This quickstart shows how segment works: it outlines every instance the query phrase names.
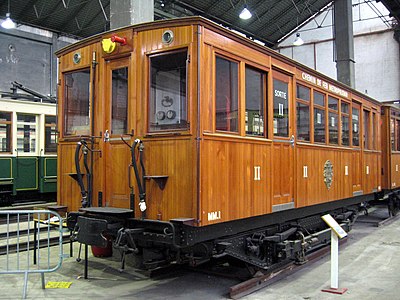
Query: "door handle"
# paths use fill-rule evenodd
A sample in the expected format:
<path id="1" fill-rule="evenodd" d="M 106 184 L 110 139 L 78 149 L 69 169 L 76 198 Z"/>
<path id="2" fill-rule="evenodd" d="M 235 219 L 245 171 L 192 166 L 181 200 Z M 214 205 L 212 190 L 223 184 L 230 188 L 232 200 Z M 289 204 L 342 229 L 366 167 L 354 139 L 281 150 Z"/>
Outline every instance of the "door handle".
<path id="1" fill-rule="evenodd" d="M 294 135 L 292 135 L 289 142 L 290 142 L 290 143 L 293 148 L 295 143 L 295 139 Z"/>
<path id="2" fill-rule="evenodd" d="M 103 137 L 104 142 L 109 142 L 110 138 L 110 134 L 108 130 L 105 130 Z"/>

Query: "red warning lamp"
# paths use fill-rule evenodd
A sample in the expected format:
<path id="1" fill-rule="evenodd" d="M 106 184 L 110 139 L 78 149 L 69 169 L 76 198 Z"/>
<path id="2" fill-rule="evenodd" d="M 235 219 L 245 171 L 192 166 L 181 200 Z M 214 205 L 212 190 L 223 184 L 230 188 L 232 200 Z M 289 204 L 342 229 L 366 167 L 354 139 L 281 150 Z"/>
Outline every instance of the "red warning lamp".
<path id="1" fill-rule="evenodd" d="M 127 41 L 125 37 L 120 37 L 116 35 L 112 35 L 111 40 L 113 42 L 115 42 L 121 44 L 122 46 L 127 44 Z"/>

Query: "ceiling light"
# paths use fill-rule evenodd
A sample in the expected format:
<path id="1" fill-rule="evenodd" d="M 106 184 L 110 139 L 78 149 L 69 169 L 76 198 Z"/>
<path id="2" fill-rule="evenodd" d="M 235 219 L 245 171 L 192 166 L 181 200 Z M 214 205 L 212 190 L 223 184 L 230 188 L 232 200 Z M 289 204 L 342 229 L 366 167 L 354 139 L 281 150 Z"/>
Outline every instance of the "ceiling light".
<path id="1" fill-rule="evenodd" d="M 296 33 L 296 37 L 293 43 L 294 46 L 300 46 L 304 44 L 304 42 L 302 38 L 300 37 L 300 33 Z"/>
<path id="2" fill-rule="evenodd" d="M 14 23 L 10 17 L 10 13 L 8 13 L 6 14 L 6 18 L 1 24 L 1 26 L 6 29 L 12 29 L 16 27 L 16 24 Z"/>
<path id="3" fill-rule="evenodd" d="M 246 20 L 246 19 L 250 19 L 252 16 L 251 12 L 247 9 L 247 5 L 245 3 L 244 7 L 239 16 L 240 18 Z"/>

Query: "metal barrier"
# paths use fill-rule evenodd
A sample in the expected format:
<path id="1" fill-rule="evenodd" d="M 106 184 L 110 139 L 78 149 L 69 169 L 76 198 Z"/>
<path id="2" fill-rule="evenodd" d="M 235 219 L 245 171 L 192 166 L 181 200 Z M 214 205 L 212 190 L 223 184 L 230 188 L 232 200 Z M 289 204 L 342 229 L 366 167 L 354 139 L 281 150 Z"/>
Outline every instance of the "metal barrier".
<path id="1" fill-rule="evenodd" d="M 0 243 L 2 251 L 5 256 L 0 256 L 0 274 L 24 274 L 23 298 L 26 299 L 27 289 L 28 274 L 33 273 L 41 273 L 42 289 L 45 289 L 45 284 L 44 273 L 54 272 L 61 267 L 63 258 L 63 245 L 62 241 L 63 235 L 63 219 L 58 213 L 48 210 L 25 210 L 11 211 L 0 211 L 0 217 L 4 225 L 0 225 L 1 232 Z M 53 255 L 57 251 L 59 255 Z M 54 240 L 56 245 L 53 248 Z"/>

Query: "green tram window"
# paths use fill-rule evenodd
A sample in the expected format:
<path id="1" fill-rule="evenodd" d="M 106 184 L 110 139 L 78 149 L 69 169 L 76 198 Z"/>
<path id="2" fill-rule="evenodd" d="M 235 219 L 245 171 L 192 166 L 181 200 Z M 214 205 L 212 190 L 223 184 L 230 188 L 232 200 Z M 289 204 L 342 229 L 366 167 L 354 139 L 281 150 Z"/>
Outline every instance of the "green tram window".
<path id="1" fill-rule="evenodd" d="M 187 51 L 179 51 L 150 56 L 150 90 L 149 113 L 148 117 L 149 121 L 149 132 L 173 130 L 185 130 L 189 129 L 188 117 L 187 92 Z"/>
<path id="2" fill-rule="evenodd" d="M 128 105 L 128 67 L 123 67 L 112 71 L 112 123 L 111 134 L 122 134 L 127 133 L 127 127 Z"/>
<path id="3" fill-rule="evenodd" d="M 12 113 L 10 112 L 0 112 L 0 152 L 11 152 L 11 137 Z"/>
<path id="4" fill-rule="evenodd" d="M 37 147 L 37 140 L 38 142 L 37 133 L 37 121 L 35 115 L 23 114 L 17 114 L 17 151 L 24 153 L 36 153 Z"/>
<path id="5" fill-rule="evenodd" d="M 216 98 L 215 102 L 216 108 L 216 130 L 232 132 L 238 132 L 238 63 L 216 56 Z"/>
<path id="6" fill-rule="evenodd" d="M 265 87 L 266 75 L 264 72 L 246 66 L 246 101 L 245 124 L 245 130 L 247 135 L 264 136 L 266 122 L 264 116 L 264 106 L 266 91 Z"/>
<path id="7" fill-rule="evenodd" d="M 56 117 L 47 115 L 45 117 L 45 153 L 53 153 L 57 152 L 57 140 L 56 121 Z"/>
<path id="8" fill-rule="evenodd" d="M 76 71 L 64 74 L 64 135 L 90 135 L 90 100 L 89 98 L 90 94 L 89 90 L 90 84 L 90 69 L 83 69 L 85 70 Z"/>

